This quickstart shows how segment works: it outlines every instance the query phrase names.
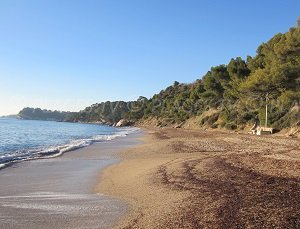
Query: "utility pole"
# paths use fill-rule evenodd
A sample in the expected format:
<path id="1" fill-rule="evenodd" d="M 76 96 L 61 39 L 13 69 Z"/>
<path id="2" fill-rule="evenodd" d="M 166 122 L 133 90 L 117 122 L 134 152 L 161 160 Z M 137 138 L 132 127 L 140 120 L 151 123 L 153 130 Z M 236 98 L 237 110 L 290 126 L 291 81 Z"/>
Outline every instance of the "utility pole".
<path id="1" fill-rule="evenodd" d="M 265 125 L 266 129 L 268 125 L 268 104 L 269 98 L 269 94 L 267 91 L 266 96 L 266 112 Z"/>

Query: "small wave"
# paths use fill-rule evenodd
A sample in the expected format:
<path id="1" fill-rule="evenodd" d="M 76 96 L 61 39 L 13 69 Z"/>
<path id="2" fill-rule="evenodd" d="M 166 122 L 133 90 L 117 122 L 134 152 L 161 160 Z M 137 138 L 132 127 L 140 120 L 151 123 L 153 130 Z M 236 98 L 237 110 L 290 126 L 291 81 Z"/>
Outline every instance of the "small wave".
<path id="1" fill-rule="evenodd" d="M 0 170 L 14 163 L 24 161 L 39 159 L 43 159 L 52 158 L 60 156 L 66 152 L 73 151 L 90 145 L 96 142 L 101 142 L 114 140 L 114 139 L 127 136 L 129 134 L 138 130 L 137 128 L 122 128 L 119 132 L 109 135 L 100 135 L 94 136 L 90 138 L 71 140 L 68 144 L 56 146 L 52 146 L 44 148 L 31 150 L 26 150 L 2 154 L 0 157 Z"/>

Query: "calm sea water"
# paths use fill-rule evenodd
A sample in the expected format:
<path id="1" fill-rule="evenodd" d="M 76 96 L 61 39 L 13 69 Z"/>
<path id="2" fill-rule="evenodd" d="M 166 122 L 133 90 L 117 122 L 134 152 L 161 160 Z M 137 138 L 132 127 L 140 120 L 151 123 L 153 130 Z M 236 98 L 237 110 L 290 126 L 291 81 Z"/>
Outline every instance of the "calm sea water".
<path id="1" fill-rule="evenodd" d="M 0 118 L 0 168 L 4 167 L 12 163 L 31 159 L 55 157 L 72 150 L 90 145 L 94 142 L 98 142 L 112 140 L 118 137 L 125 136 L 135 130 L 128 128 L 120 129 L 112 127 L 100 125 L 92 124 L 67 123 L 63 122 L 43 121 L 24 120 Z"/>

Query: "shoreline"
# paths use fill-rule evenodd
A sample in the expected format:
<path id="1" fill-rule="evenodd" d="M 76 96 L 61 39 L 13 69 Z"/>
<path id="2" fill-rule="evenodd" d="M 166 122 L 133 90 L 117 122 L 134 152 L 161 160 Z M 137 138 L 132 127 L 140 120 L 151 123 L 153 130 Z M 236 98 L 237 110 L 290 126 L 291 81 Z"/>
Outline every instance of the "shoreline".
<path id="1" fill-rule="evenodd" d="M 19 149 L 16 151 L 9 151 L 3 154 L 5 157 L 1 158 L 0 163 L 0 171 L 11 166 L 15 164 L 26 162 L 28 161 L 39 160 L 55 158 L 63 156 L 66 153 L 85 148 L 98 143 L 109 141 L 119 138 L 125 137 L 130 134 L 140 130 L 136 127 L 123 127 L 121 128 L 115 128 L 119 130 L 113 134 L 92 136 L 89 138 L 80 138 L 76 139 L 76 138 L 70 140 L 64 143 L 53 145 L 49 145 L 41 146 L 34 148 L 29 148 Z M 23 154 L 12 156 L 19 152 L 24 152 Z M 54 122 L 50 121 L 42 120 L 48 122 Z"/>
<path id="2" fill-rule="evenodd" d="M 145 130 L 144 143 L 123 151 L 119 154 L 123 161 L 108 167 L 99 176 L 95 191 L 119 198 L 127 202 L 130 207 L 130 210 L 115 227 L 119 228 L 174 228 L 225 227 L 287 227 L 294 228 L 300 226 L 300 173 L 300 140 L 276 136 L 259 136 L 236 133 L 226 133 L 219 131 L 208 131 L 165 128 L 167 129 L 159 129 Z"/>
<path id="3" fill-rule="evenodd" d="M 20 163 L 15 163 L 1 170 L 0 175 L 1 188 L 0 191 L 0 228 L 67 228 L 80 228 L 84 227 L 101 228 L 110 228 L 127 210 L 128 206 L 119 199 L 102 194 L 97 194 L 93 193 L 93 188 L 97 179 L 98 174 L 105 168 L 113 164 L 118 162 L 117 152 L 121 150 L 139 143 L 137 139 L 142 133 L 140 131 L 130 134 L 124 137 L 115 139 L 111 141 L 96 143 L 86 147 L 65 153 L 61 156 L 49 159 L 42 159 L 27 161 Z"/>

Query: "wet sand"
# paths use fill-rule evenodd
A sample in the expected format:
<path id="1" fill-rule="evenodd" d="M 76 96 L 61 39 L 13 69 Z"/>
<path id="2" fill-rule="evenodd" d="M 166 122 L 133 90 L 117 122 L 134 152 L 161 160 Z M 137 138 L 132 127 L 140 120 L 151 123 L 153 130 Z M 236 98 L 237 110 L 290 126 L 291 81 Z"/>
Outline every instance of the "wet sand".
<path id="1" fill-rule="evenodd" d="M 257 136 L 242 134 L 211 131 L 170 129 L 150 130 L 144 139 L 145 143 L 127 150 L 120 155 L 124 159 L 119 163 L 108 167 L 102 174 L 95 191 L 121 198 L 129 204 L 130 210 L 128 215 L 119 222 L 116 228 L 300 228 L 300 140 L 296 139 L 277 136 Z"/>
<path id="2" fill-rule="evenodd" d="M 96 179 L 103 168 L 118 161 L 116 154 L 119 151 L 138 143 L 137 137 L 139 137 L 141 133 L 135 133 L 125 137 L 106 142 L 98 143 L 88 147 L 71 152 L 66 153 L 62 156 L 58 158 L 29 161 L 15 164 L 10 167 L 0 170 L 0 228 L 111 228 L 115 223 L 127 210 L 127 205 L 118 199 L 101 194 L 96 194 L 92 192 Z"/>

